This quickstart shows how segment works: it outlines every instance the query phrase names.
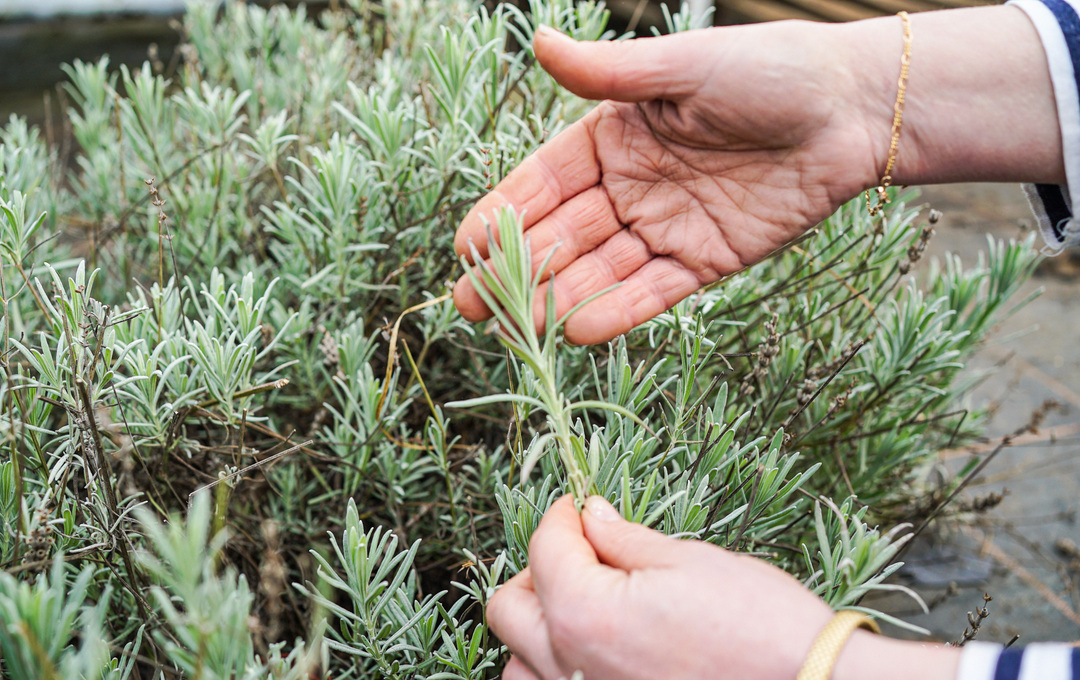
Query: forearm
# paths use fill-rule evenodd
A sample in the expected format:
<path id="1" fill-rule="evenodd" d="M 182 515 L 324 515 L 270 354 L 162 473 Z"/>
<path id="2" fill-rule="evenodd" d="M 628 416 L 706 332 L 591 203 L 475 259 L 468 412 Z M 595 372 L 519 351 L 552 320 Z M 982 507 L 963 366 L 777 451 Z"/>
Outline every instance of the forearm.
<path id="1" fill-rule="evenodd" d="M 1036 30 L 1022 10 L 1008 5 L 912 14 L 913 51 L 893 184 L 924 184 L 964 181 L 1006 181 L 1063 184 L 1065 180 L 1060 128 L 1046 56 Z M 844 35 L 856 96 L 855 105 L 863 112 L 873 133 L 874 155 L 882 172 L 887 159 L 903 36 L 900 18 L 889 17 L 836 26 Z M 879 178 L 867 178 L 867 186 L 876 185 Z"/>

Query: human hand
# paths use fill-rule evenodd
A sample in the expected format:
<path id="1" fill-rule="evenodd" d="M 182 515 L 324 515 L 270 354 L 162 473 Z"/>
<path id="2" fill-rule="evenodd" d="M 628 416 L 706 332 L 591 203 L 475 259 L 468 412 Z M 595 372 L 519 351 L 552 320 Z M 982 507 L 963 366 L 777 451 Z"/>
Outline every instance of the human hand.
<path id="1" fill-rule="evenodd" d="M 579 516 L 569 496 L 558 500 L 545 515 L 530 544 L 530 566 L 501 587 L 488 605 L 487 618 L 492 629 L 514 654 L 502 676 L 506 680 L 557 680 L 581 671 L 588 680 L 686 679 L 789 680 L 795 677 L 815 638 L 831 617 L 832 610 L 792 577 L 765 562 L 699 542 L 677 540 L 623 519 L 606 500 L 593 496 Z M 859 678 L 941 680 L 954 677 L 958 650 L 900 642 L 857 631 L 845 648 L 833 677 L 838 680 Z"/>
<path id="2" fill-rule="evenodd" d="M 621 286 L 582 308 L 566 322 L 566 338 L 580 344 L 603 342 L 655 316 L 703 286 L 758 261 L 808 229 L 865 188 L 876 185 L 886 165 L 902 43 L 901 21 L 893 17 L 835 25 L 789 22 L 709 29 L 634 41 L 577 43 L 550 30 L 537 32 L 533 45 L 538 60 L 558 82 L 583 97 L 606 100 L 523 162 L 468 212 L 455 237 L 456 252 L 470 257 L 469 241 L 486 257 L 485 220 L 504 204 L 524 212 L 537 268 L 555 243 L 562 243 L 550 262 L 558 314 L 618 282 Z M 1022 11 L 1011 5 L 912 14 L 915 45 L 894 179 L 896 185 L 964 181 L 1011 181 L 1061 184 L 1066 181 L 1053 89 L 1039 36 Z M 455 303 L 466 318 L 479 322 L 491 313 L 464 277 L 455 289 Z M 542 327 L 546 294 L 537 296 L 535 318 Z"/>
<path id="3" fill-rule="evenodd" d="M 524 212 L 536 267 L 557 243 L 548 271 L 554 274 L 557 315 L 618 282 L 619 288 L 585 306 L 566 323 L 566 338 L 580 344 L 603 342 L 655 316 L 703 286 L 758 261 L 832 213 L 843 202 L 874 181 L 880 168 L 871 140 L 888 138 L 887 120 L 877 114 L 869 124 L 856 104 L 862 99 L 837 45 L 829 45 L 829 27 L 797 22 L 747 27 L 712 29 L 634 41 L 579 43 L 550 29 L 538 31 L 533 45 L 539 61 L 561 84 L 582 97 L 606 100 L 523 162 L 469 212 L 455 236 L 456 252 L 470 257 L 470 241 L 483 258 L 487 253 L 484 219 L 491 220 L 497 207 L 509 204 Z M 464 317 L 477 322 L 491 315 L 468 279 L 463 276 L 455 289 L 455 302 Z M 537 295 L 536 319 L 542 325 L 545 295 Z"/>

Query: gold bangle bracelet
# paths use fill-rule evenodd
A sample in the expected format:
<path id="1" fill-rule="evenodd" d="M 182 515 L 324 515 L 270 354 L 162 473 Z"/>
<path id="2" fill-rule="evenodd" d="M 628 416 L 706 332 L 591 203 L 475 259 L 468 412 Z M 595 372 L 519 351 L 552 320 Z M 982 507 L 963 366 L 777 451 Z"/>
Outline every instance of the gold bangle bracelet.
<path id="1" fill-rule="evenodd" d="M 903 119 L 904 106 L 911 59 L 913 36 L 910 17 L 907 12 L 902 11 L 897 14 L 902 20 L 904 32 L 900 74 L 898 80 L 897 96 L 894 105 L 890 142 L 885 170 L 879 183 L 875 190 L 877 197 L 877 204 L 872 204 L 869 189 L 865 193 L 868 212 L 873 217 L 883 212 L 884 208 L 889 202 L 887 190 L 892 184 L 892 175 L 896 162 Z"/>
<path id="2" fill-rule="evenodd" d="M 878 626 L 871 618 L 861 612 L 850 610 L 838 611 L 817 637 L 798 675 L 796 680 L 829 680 L 839 657 L 846 643 L 855 630 L 861 627 L 876 633 L 880 633 Z"/>

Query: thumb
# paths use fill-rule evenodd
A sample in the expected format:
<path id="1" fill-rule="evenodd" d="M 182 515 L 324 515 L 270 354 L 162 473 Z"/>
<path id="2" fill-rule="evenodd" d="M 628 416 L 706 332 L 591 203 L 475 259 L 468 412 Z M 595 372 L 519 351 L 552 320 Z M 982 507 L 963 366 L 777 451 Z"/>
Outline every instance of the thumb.
<path id="1" fill-rule="evenodd" d="M 677 564 L 685 546 L 682 542 L 639 524 L 624 520 L 619 513 L 607 500 L 599 495 L 588 498 L 581 516 L 586 538 L 592 546 L 601 563 L 608 566 L 629 571 L 653 567 L 669 567 Z"/>
<path id="2" fill-rule="evenodd" d="M 698 89 L 701 55 L 694 59 L 696 36 L 682 35 L 615 41 L 579 42 L 547 26 L 541 26 L 535 33 L 533 44 L 535 55 L 545 70 L 570 91 L 586 99 L 637 102 L 658 99 L 677 101 L 691 95 Z"/>

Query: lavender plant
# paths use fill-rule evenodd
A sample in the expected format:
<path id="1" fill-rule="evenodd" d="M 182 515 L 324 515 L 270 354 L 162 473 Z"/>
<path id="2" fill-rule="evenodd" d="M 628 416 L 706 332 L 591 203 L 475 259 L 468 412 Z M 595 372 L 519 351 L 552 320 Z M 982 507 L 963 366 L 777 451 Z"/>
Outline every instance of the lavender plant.
<path id="1" fill-rule="evenodd" d="M 505 654 L 486 628 L 482 608 L 500 582 L 526 565 L 528 540 L 548 505 L 562 493 L 606 495 L 626 517 L 669 533 L 763 556 L 802 579 L 834 606 L 859 606 L 866 591 L 895 587 L 889 579 L 908 523 L 926 517 L 943 491 L 927 472 L 935 452 L 979 433 L 979 414 L 962 411 L 964 361 L 1012 307 L 1037 258 L 1026 243 L 992 241 L 979 263 L 920 266 L 932 225 L 907 194 L 885 221 L 873 221 L 855 204 L 843 208 L 807 239 L 752 270 L 731 277 L 603 348 L 564 346 L 551 305 L 541 332 L 530 314 L 538 280 L 516 215 L 506 211 L 493 226 L 502 242 L 490 264 L 465 268 L 501 316 L 496 334 L 463 323 L 445 293 L 460 267 L 451 255 L 453 232 L 469 206 L 520 160 L 591 106 L 558 88 L 535 64 L 527 45 L 541 22 L 582 39 L 614 38 L 602 6 L 558 0 L 491 7 L 471 0 L 350 0 L 321 14 L 236 3 L 190 5 L 178 65 L 112 70 L 106 60 L 69 67 L 70 139 L 54 147 L 17 117 L 0 129 L 0 304 L 2 308 L 0 404 L 0 678 L 298 677 L 491 678 Z M 677 13 L 667 30 L 692 28 L 702 19 Z"/>
<path id="2" fill-rule="evenodd" d="M 568 318 L 586 304 L 608 291 L 603 291 L 580 302 L 560 317 L 556 315 L 552 286 L 547 288 L 543 337 L 542 342 L 532 310 L 548 264 L 556 249 L 551 249 L 535 274 L 530 245 L 518 218 L 511 209 L 503 209 L 497 217 L 498 240 L 493 229 L 488 228 L 489 256 L 485 261 L 472 245 L 473 264 L 463 258 L 462 266 L 481 297 L 493 312 L 500 326 L 498 330 L 500 340 L 524 365 L 523 375 L 531 378 L 527 388 L 517 393 L 490 396 L 449 403 L 448 407 L 464 408 L 502 402 L 516 403 L 528 407 L 537 407 L 545 413 L 551 431 L 534 438 L 521 465 L 522 485 L 551 440 L 555 442 L 567 483 L 579 508 L 593 488 L 595 471 L 599 463 L 596 436 L 586 449 L 585 435 L 574 431 L 573 412 L 591 408 L 610 411 L 624 416 L 644 427 L 648 428 L 634 413 L 614 403 L 594 400 L 568 401 L 559 382 L 558 368 L 559 332 Z M 522 392 L 535 392 L 537 398 Z"/>

